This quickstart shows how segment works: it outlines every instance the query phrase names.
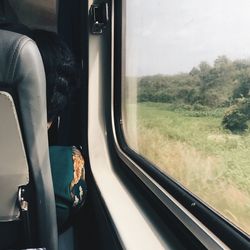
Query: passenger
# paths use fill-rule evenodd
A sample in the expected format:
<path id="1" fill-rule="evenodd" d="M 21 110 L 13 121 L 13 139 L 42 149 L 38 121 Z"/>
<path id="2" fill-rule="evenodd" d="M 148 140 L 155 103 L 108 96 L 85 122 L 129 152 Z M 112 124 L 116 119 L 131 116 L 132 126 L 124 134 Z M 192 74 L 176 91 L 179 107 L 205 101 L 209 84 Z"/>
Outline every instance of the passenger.
<path id="1" fill-rule="evenodd" d="M 39 49 L 43 60 L 46 77 L 47 111 L 48 130 L 62 113 L 69 102 L 75 89 L 77 88 L 78 78 L 74 57 L 68 47 L 56 33 L 39 30 L 34 30 L 32 33 L 32 37 Z M 58 228 L 61 232 L 69 220 L 78 210 L 84 202 L 87 190 L 85 180 L 84 160 L 80 151 L 80 150 L 75 147 L 61 146 L 49 146 L 52 175 L 56 202 Z"/>
<path id="2" fill-rule="evenodd" d="M 37 30 L 32 31 L 24 25 L 8 23 L 1 23 L 0 28 L 29 36 L 31 38 L 35 41 L 39 49 L 43 61 L 46 77 L 47 112 L 47 124 L 49 129 L 53 122 L 56 122 L 58 117 L 62 114 L 66 106 L 70 101 L 72 95 L 77 88 L 78 78 L 75 61 L 71 52 L 67 46 L 57 34 L 52 32 Z M 84 202 L 86 197 L 87 190 L 85 178 L 84 160 L 80 151 L 80 150 L 75 147 L 51 146 L 49 148 L 52 176 L 56 202 L 57 221 L 59 233 L 60 232 L 64 231 L 69 224 L 71 219 L 77 212 Z"/>

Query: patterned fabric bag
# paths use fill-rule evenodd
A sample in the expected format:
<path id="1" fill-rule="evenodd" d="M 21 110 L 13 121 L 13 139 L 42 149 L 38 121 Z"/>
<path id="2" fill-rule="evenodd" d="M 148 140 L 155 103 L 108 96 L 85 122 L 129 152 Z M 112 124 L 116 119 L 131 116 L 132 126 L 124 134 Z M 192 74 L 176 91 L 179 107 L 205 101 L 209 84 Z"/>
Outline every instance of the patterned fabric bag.
<path id="1" fill-rule="evenodd" d="M 49 150 L 50 156 L 51 167 L 53 183 L 55 195 L 56 202 L 57 222 L 59 231 L 62 231 L 64 226 L 68 221 L 71 216 L 76 213 L 83 204 L 86 198 L 87 188 L 85 180 L 85 175 L 84 160 L 80 151 L 76 147 L 62 146 L 50 146 Z"/>

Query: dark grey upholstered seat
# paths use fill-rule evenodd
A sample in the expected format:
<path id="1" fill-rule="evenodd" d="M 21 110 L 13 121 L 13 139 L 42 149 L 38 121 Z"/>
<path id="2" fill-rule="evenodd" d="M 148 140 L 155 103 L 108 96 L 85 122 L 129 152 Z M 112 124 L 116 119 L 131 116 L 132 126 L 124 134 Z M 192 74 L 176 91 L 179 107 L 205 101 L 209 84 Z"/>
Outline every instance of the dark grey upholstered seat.
<path id="1" fill-rule="evenodd" d="M 33 179 L 35 191 L 37 214 L 38 242 L 39 246 L 51 250 L 57 249 L 57 231 L 55 205 L 48 150 L 47 125 L 46 102 L 46 94 L 45 75 L 42 60 L 38 49 L 35 43 L 28 37 L 8 31 L 0 30 L 0 105 L 2 102 L 2 109 L 0 109 L 0 129 L 5 130 L 0 133 L 0 174 L 0 178 L 7 180 L 0 182 L 0 208 L 0 224 L 8 226 L 8 222 L 2 222 L 14 220 L 19 217 L 15 202 L 18 186 L 27 184 L 29 179 Z M 5 144 L 10 146 L 9 150 L 2 150 Z M 15 101 L 15 106 L 12 100 L 12 97 Z M 29 167 L 29 173 L 27 169 L 27 164 Z M 10 112 L 14 114 L 7 115 Z M 12 124 L 6 125 L 6 122 Z M 0 250 L 1 248 L 1 241 L 0 239 Z M 17 173 L 16 178 L 14 173 Z M 17 109 L 17 116 L 15 113 Z M 20 124 L 21 131 L 18 124 Z"/>

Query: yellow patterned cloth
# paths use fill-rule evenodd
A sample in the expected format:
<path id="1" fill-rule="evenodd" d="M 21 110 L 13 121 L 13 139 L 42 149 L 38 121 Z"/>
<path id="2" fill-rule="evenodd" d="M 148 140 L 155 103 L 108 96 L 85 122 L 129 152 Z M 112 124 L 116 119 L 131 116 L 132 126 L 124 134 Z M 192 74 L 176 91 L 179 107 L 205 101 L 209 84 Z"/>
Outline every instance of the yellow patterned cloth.
<path id="1" fill-rule="evenodd" d="M 75 147 L 51 146 L 49 150 L 50 152 L 50 156 L 52 176 L 55 195 L 56 203 L 57 216 L 57 220 L 59 231 L 67 222 L 72 215 L 76 213 L 83 204 L 86 198 L 87 188 L 85 180 L 85 165 L 84 159 L 80 151 Z"/>

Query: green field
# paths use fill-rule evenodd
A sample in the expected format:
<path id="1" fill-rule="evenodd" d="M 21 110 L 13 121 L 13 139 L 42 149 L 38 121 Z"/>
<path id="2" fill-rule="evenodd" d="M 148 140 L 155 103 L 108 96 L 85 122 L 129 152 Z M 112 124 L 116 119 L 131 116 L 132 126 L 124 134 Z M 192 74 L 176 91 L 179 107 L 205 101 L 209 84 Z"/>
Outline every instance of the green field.
<path id="1" fill-rule="evenodd" d="M 247 131 L 243 134 L 233 134 L 222 129 L 221 123 L 225 109 L 199 109 L 189 106 L 176 106 L 170 104 L 156 103 L 140 103 L 136 106 L 131 104 L 126 112 L 137 112 L 137 151 L 142 154 L 161 169 L 165 173 L 171 176 L 201 199 L 221 213 L 225 217 L 241 228 L 250 235 L 250 131 Z M 127 124 L 127 130 L 129 132 L 131 120 Z"/>

